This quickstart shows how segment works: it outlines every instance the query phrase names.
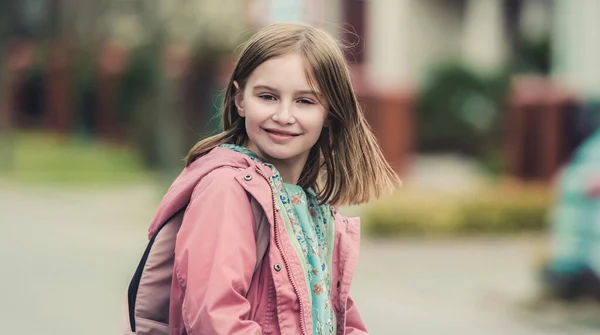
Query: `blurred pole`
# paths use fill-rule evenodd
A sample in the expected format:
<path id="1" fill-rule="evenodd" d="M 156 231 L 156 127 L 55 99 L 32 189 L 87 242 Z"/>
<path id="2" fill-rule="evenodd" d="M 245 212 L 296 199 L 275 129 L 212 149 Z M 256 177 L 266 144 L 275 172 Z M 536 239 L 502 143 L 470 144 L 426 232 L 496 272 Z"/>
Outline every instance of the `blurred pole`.
<path id="1" fill-rule="evenodd" d="M 188 150 L 200 140 L 214 134 L 217 130 L 216 124 L 214 119 L 215 115 L 215 104 L 213 92 L 215 92 L 215 84 L 220 88 L 226 86 L 229 75 L 234 71 L 232 69 L 234 62 L 229 55 L 225 56 L 223 53 L 205 46 L 202 50 L 197 49 L 191 62 L 189 68 L 188 73 L 184 79 L 184 117 L 183 142 L 182 140 L 183 150 Z M 221 76 L 227 76 L 221 82 L 219 80 Z"/>
<path id="2" fill-rule="evenodd" d="M 396 88 L 415 83 L 416 75 L 411 68 L 411 30 L 406 28 L 406 24 L 411 21 L 411 1 L 385 0 L 373 0 L 366 3 L 366 26 L 368 26 L 366 40 L 369 44 L 367 51 L 367 72 L 370 76 L 369 82 L 382 88 Z"/>
<path id="3" fill-rule="evenodd" d="M 330 11 L 340 11 L 340 17 L 329 21 L 330 22 L 345 22 L 341 29 L 338 29 L 340 38 L 344 45 L 351 46 L 344 50 L 346 58 L 351 62 L 358 64 L 364 62 L 367 48 L 365 46 L 365 36 L 369 19 L 366 12 L 367 4 L 365 1 L 343 0 L 336 0 L 338 8 L 331 8 Z M 372 5 L 374 8 L 377 4 Z"/>
<path id="4" fill-rule="evenodd" d="M 52 43 L 50 62 L 45 74 L 46 78 L 45 82 L 46 88 L 46 105 L 47 109 L 46 118 L 46 128 L 62 136 L 67 136 L 71 128 L 72 122 L 71 93 L 72 95 L 71 79 L 70 75 L 73 65 L 73 51 L 70 45 L 61 39 Z"/>
<path id="5" fill-rule="evenodd" d="M 469 0 L 467 3 L 462 43 L 464 59 L 470 65 L 484 74 L 502 68 L 506 61 L 507 56 L 507 46 L 508 42 L 506 36 L 503 2 L 500 0 Z"/>
<path id="6" fill-rule="evenodd" d="M 600 21 L 598 17 L 600 13 L 600 1 L 594 0 L 582 0 L 578 1 L 568 0 L 555 0 L 555 18 L 553 35 L 553 53 L 552 57 L 553 75 L 586 101 L 600 98 L 600 39 L 597 34 L 600 30 Z"/>
<path id="7" fill-rule="evenodd" d="M 166 184 L 170 183 L 177 174 L 183 167 L 184 152 L 182 151 L 183 135 L 182 131 L 185 127 L 183 117 L 182 87 L 184 80 L 183 80 L 189 69 L 190 55 L 190 50 L 188 45 L 172 43 L 166 45 L 163 51 L 162 67 L 159 75 L 158 98 L 158 110 L 155 130 L 158 137 L 158 158 L 161 181 Z"/>
<path id="8" fill-rule="evenodd" d="M 12 120 L 10 85 L 11 80 L 10 75 L 11 71 L 8 58 L 10 41 L 12 37 L 12 30 L 16 15 L 16 0 L 2 0 L 0 3 L 0 172 L 11 171 L 14 166 L 15 153 L 14 148 L 14 141 L 12 127 Z"/>
<path id="9" fill-rule="evenodd" d="M 27 73 L 33 63 L 35 51 L 35 47 L 32 41 L 26 38 L 12 38 L 9 42 L 1 62 L 2 66 L 0 70 L 3 74 L 0 79 L 0 110 L 0 131 L 2 144 L 0 149 L 2 153 L 2 157 L 6 157 L 2 169 L 11 169 L 14 165 L 14 130 L 26 121 L 23 112 L 22 108 L 17 101 L 19 93 L 23 88 Z"/>
<path id="10" fill-rule="evenodd" d="M 416 73 L 412 65 L 411 50 L 411 34 L 410 29 L 406 29 L 406 23 L 411 21 L 412 6 L 411 1 L 385 0 L 374 0 L 365 3 L 367 33 L 366 40 L 368 44 L 365 67 L 368 74 L 364 91 L 359 93 L 360 99 L 366 107 L 366 117 L 380 143 L 384 155 L 387 160 L 397 172 L 401 174 L 406 171 L 408 161 L 412 150 L 413 137 L 414 97 L 413 85 L 416 81 Z"/>
<path id="11" fill-rule="evenodd" d="M 518 27 L 525 39 L 531 41 L 539 41 L 548 37 L 548 34 L 552 26 L 551 21 L 552 14 L 551 11 L 551 7 L 547 0 L 528 0 L 523 2 L 522 13 L 518 22 Z"/>
<path id="12" fill-rule="evenodd" d="M 119 92 L 122 88 L 121 83 L 122 75 L 126 67 L 129 60 L 129 51 L 126 45 L 119 41 L 108 41 L 102 44 L 100 53 L 97 60 L 97 85 L 98 91 L 97 101 L 98 105 L 97 122 L 97 126 L 98 136 L 102 139 L 111 142 L 118 143 L 125 140 L 125 131 L 123 123 L 119 113 Z"/>
<path id="13" fill-rule="evenodd" d="M 300 0 L 278 0 L 270 3 L 268 15 L 269 15 L 271 23 L 288 22 L 303 22 L 303 13 L 304 1 Z"/>
<path id="14" fill-rule="evenodd" d="M 600 39 L 598 35 L 600 28 L 600 21 L 597 17 L 600 12 L 600 1 L 592 0 L 569 1 L 561 0 L 555 0 L 552 54 L 552 73 L 553 79 L 559 82 L 576 95 L 578 102 L 572 113 L 577 121 L 574 125 L 572 131 L 575 140 L 580 142 L 600 127 Z"/>
<path id="15" fill-rule="evenodd" d="M 13 171 L 15 157 L 14 140 L 14 136 L 12 128 L 12 115 L 10 103 L 11 98 L 10 89 L 10 69 L 7 63 L 6 51 L 0 49 L 0 172 Z M 4 40 L 0 42 L 1 44 L 6 45 Z"/>
<path id="16" fill-rule="evenodd" d="M 45 98 L 46 102 L 45 124 L 48 130 L 54 131 L 62 137 L 66 137 L 71 128 L 72 122 L 71 93 L 72 95 L 71 78 L 71 70 L 73 69 L 74 51 L 73 44 L 69 42 L 73 35 L 72 26 L 68 24 L 71 19 L 68 14 L 68 10 L 69 2 L 65 0 L 52 0 L 50 3 L 50 57 L 44 80 L 46 94 Z"/>

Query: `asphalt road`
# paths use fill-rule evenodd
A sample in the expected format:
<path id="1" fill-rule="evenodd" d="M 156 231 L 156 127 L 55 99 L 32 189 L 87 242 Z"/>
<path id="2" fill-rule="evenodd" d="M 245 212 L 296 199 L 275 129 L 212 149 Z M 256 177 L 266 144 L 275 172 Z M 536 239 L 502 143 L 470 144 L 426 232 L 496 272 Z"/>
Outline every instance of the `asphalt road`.
<path id="1" fill-rule="evenodd" d="M 96 335 L 117 334 L 122 300 L 129 279 L 144 248 L 146 228 L 159 198 L 151 186 L 87 190 L 67 190 L 20 187 L 0 183 L 0 260 L 3 267 L 0 289 L 0 308 L 1 334 L 27 334 Z M 536 240 L 522 239 L 430 241 L 405 240 L 393 242 L 364 241 L 352 293 L 372 334 L 397 334 L 428 335 L 432 334 L 549 335 L 560 334 L 579 335 L 600 333 L 553 317 L 540 320 L 524 316 L 516 306 L 517 302 L 531 295 L 535 288 L 530 256 L 534 253 Z"/>

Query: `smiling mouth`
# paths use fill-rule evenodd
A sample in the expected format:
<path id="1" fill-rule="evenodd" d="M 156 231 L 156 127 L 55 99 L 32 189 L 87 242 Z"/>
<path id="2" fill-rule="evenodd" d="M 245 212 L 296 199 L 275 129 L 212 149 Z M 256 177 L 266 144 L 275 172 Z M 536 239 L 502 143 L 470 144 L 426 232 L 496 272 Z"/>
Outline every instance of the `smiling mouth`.
<path id="1" fill-rule="evenodd" d="M 275 135 L 284 136 L 291 136 L 293 137 L 301 135 L 302 134 L 295 134 L 290 132 L 278 130 L 273 129 L 269 129 L 263 128 L 263 130 L 267 132 Z"/>

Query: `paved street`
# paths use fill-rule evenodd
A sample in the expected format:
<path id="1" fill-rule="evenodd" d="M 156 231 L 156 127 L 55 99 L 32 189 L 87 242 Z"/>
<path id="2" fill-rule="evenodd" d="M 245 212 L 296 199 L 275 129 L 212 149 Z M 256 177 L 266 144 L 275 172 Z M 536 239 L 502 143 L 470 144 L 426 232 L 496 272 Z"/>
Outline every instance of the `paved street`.
<path id="1" fill-rule="evenodd" d="M 159 197 L 153 188 L 145 186 L 104 190 L 62 190 L 21 187 L 0 184 L 0 220 L 4 232 L 0 236 L 0 260 L 3 264 L 0 306 L 0 317 L 3 327 L 2 334 L 26 334 L 97 335 L 116 334 L 122 300 L 128 280 L 145 245 L 145 231 Z M 600 333 L 552 318 L 541 321 L 526 317 L 515 307 L 517 302 L 532 294 L 534 289 L 530 263 L 536 244 L 535 240 L 524 238 L 505 240 L 402 241 L 381 243 L 364 241 L 353 293 L 372 334 L 409 334 L 413 335 L 454 334 L 526 335 L 559 334 L 579 335 Z"/>

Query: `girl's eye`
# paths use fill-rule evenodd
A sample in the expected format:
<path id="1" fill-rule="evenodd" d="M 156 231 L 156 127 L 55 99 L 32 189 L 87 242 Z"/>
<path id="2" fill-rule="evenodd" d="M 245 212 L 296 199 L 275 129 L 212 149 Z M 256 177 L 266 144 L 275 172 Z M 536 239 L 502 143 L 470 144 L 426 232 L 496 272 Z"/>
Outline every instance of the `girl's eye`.
<path id="1" fill-rule="evenodd" d="M 259 95 L 259 98 L 264 100 L 271 101 L 275 101 L 276 99 L 273 95 L 267 94 L 261 94 L 263 95 Z"/>
<path id="2" fill-rule="evenodd" d="M 299 99 L 298 102 L 302 104 L 311 104 L 311 105 L 315 103 L 310 100 L 306 99 Z"/>

